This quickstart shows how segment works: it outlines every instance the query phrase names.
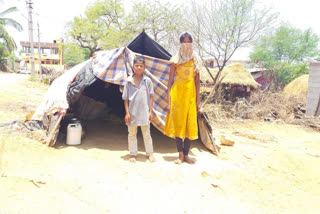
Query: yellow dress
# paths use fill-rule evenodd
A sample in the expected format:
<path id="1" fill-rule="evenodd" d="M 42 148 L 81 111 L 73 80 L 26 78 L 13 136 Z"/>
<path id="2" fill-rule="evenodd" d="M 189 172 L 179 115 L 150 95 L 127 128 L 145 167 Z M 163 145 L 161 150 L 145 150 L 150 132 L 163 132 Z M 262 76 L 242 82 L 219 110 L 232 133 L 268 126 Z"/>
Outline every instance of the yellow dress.
<path id="1" fill-rule="evenodd" d="M 175 73 L 176 77 L 174 82 L 171 88 L 170 94 L 171 100 L 170 112 L 168 112 L 166 118 L 166 122 L 164 130 L 164 134 L 172 138 L 178 137 L 183 139 L 186 138 L 193 140 L 198 139 L 197 113 L 196 104 L 196 91 L 194 77 L 194 64 L 193 59 L 183 64 L 175 65 L 176 69 Z"/>

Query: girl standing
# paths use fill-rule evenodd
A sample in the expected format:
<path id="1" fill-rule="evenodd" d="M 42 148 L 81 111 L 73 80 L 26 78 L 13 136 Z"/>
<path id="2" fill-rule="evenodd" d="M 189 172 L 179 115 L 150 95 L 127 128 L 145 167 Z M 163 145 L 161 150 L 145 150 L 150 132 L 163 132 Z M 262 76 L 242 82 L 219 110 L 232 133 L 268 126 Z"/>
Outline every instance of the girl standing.
<path id="1" fill-rule="evenodd" d="M 179 157 L 175 162 L 176 164 L 180 164 L 185 161 L 190 164 L 194 163 L 188 155 L 190 149 L 191 141 L 192 140 L 198 139 L 197 113 L 200 108 L 200 99 L 199 95 L 200 85 L 200 76 L 199 76 L 201 61 L 197 55 L 193 52 L 192 36 L 186 32 L 180 36 L 180 48 L 178 53 L 170 59 L 171 65 L 168 86 L 168 92 L 167 96 L 168 102 L 166 122 L 164 132 L 164 134 L 172 138 L 175 138 Z"/>

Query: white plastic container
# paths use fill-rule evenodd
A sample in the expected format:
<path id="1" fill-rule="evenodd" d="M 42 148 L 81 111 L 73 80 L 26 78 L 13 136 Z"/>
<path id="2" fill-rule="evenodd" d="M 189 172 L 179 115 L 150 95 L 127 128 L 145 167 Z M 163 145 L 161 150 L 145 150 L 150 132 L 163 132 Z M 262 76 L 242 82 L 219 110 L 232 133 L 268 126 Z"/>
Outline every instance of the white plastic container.
<path id="1" fill-rule="evenodd" d="M 70 123 L 67 128 L 67 137 L 66 144 L 69 145 L 80 145 L 81 143 L 82 126 L 81 125 L 78 121 L 77 123 Z"/>

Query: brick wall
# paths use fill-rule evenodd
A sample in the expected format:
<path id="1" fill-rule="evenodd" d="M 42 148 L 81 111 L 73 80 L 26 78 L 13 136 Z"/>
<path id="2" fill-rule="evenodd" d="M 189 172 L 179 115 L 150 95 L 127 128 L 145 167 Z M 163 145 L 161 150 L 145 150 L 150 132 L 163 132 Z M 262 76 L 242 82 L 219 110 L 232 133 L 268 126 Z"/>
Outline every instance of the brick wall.
<path id="1" fill-rule="evenodd" d="M 307 99 L 306 114 L 312 116 L 317 112 L 316 116 L 320 114 L 320 108 L 318 105 L 319 102 L 320 96 L 320 63 L 316 62 L 318 63 L 310 63 L 309 69 L 310 67 L 309 73 L 308 90 Z M 318 107 L 318 109 L 317 110 L 317 105 Z"/>

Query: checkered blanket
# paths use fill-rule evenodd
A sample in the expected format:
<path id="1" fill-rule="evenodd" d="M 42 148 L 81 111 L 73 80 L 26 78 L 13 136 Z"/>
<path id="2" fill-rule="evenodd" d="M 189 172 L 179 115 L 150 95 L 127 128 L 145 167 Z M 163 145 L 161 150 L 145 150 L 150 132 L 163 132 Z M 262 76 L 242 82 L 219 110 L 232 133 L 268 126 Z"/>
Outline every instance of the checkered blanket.
<path id="1" fill-rule="evenodd" d="M 115 84 L 122 85 L 122 86 L 126 84 L 128 76 L 132 75 L 133 71 L 132 67 L 133 65 L 133 60 L 135 55 L 141 55 L 131 51 L 126 47 L 122 47 L 112 51 L 107 51 L 99 52 L 96 57 L 93 61 L 93 69 L 95 76 L 102 80 Z M 153 83 L 154 87 L 154 99 L 153 112 L 155 116 L 152 124 L 158 129 L 163 132 L 165 123 L 167 101 L 166 97 L 167 93 L 167 85 L 169 78 L 170 65 L 168 61 L 147 56 L 144 56 L 146 64 L 146 69 L 145 74 L 150 77 Z"/>

